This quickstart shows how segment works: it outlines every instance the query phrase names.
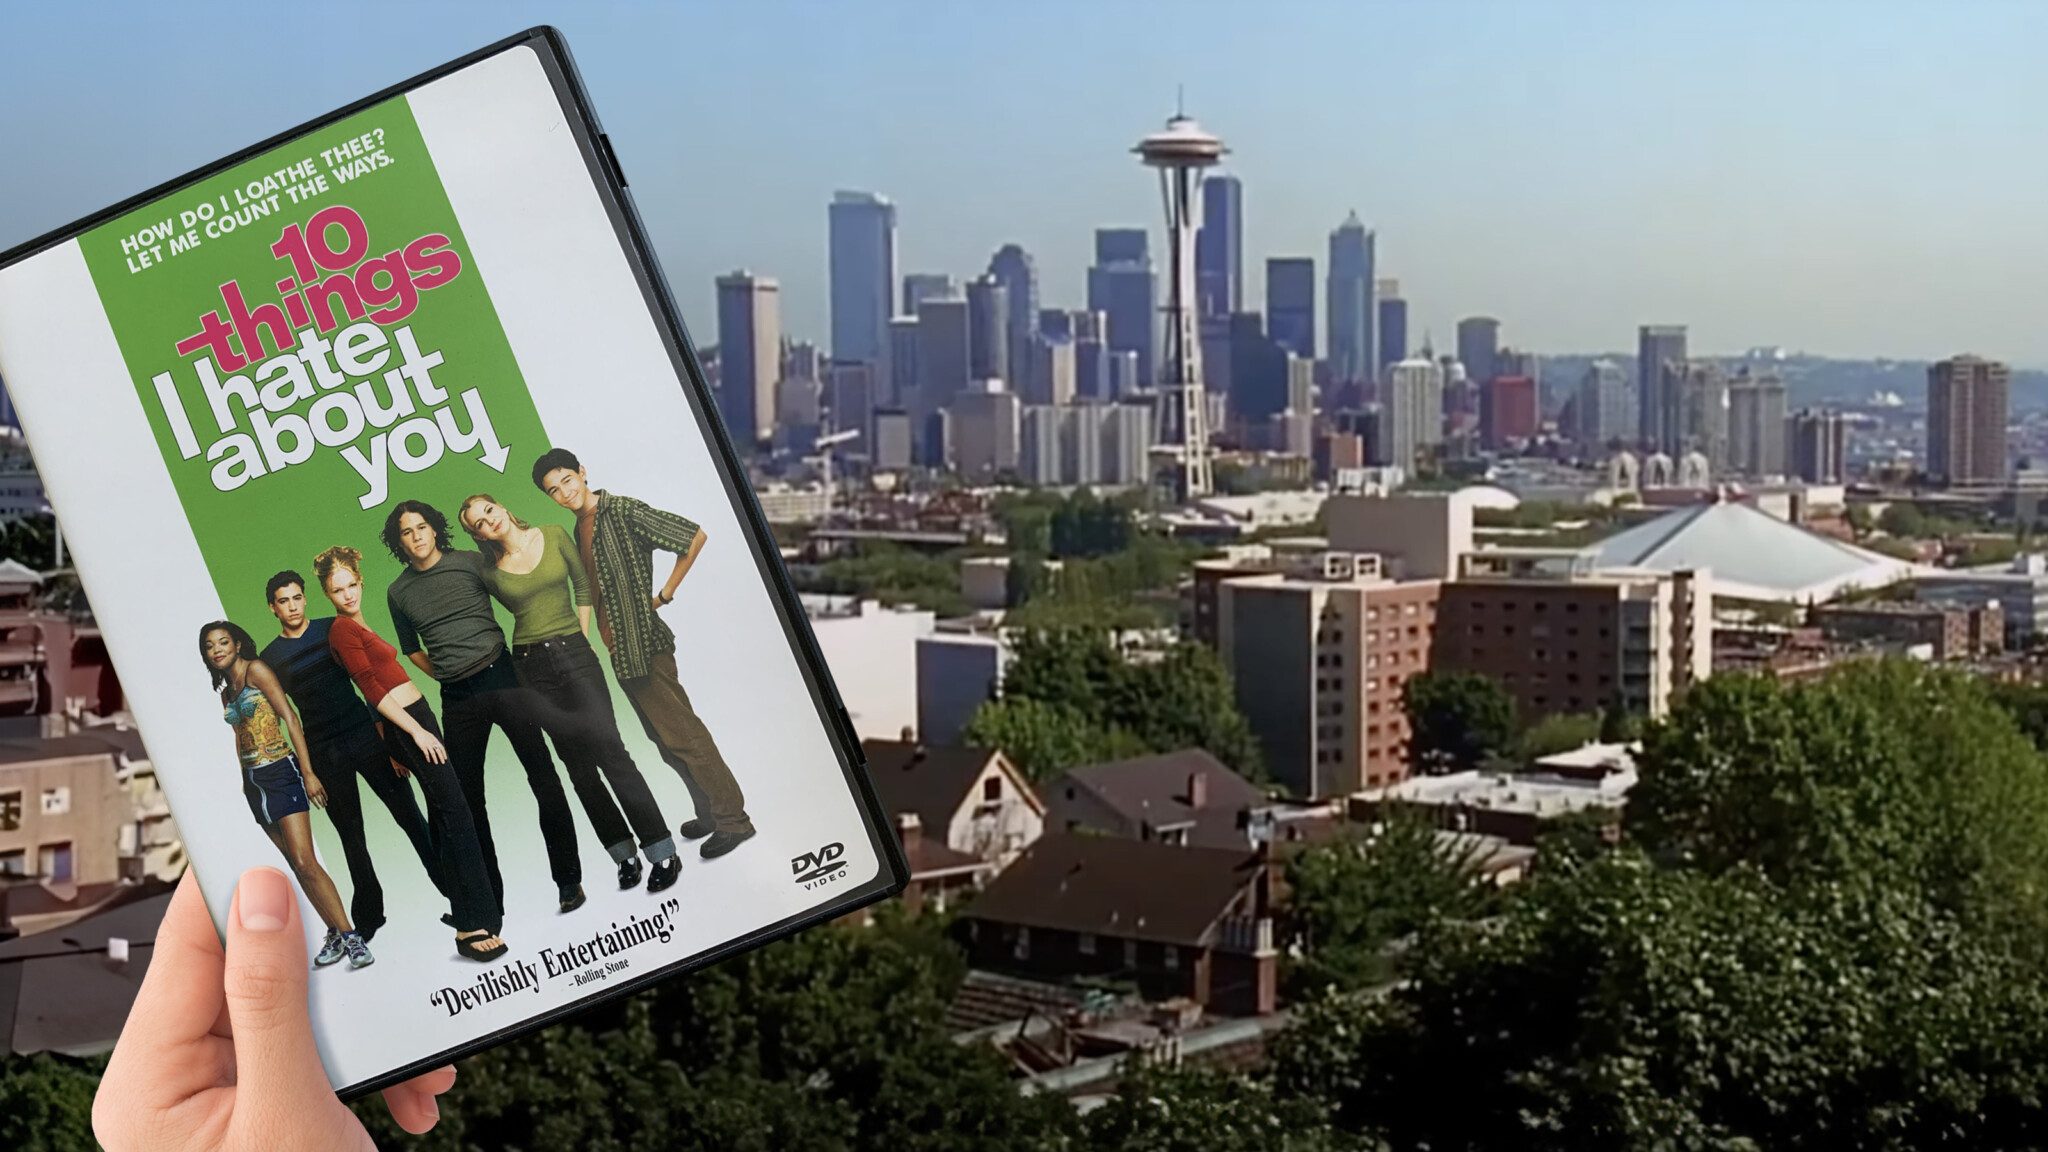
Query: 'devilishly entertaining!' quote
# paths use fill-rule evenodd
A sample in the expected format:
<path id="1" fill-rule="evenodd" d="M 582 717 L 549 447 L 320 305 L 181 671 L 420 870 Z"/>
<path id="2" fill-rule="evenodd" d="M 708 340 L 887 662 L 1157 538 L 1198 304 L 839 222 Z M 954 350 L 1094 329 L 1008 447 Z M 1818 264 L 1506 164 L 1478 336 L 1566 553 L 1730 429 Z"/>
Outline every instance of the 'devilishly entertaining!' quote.
<path id="1" fill-rule="evenodd" d="M 670 898 L 650 917 L 630 916 L 624 926 L 616 922 L 586 939 L 540 950 L 537 961 L 517 957 L 508 968 L 486 970 L 468 988 L 444 987 L 429 994 L 428 1004 L 444 1009 L 450 1017 L 521 992 L 540 992 L 544 982 L 569 978 L 575 987 L 601 983 L 632 968 L 630 958 L 623 955 L 627 950 L 651 942 L 668 943 L 674 935 L 673 919 L 680 909 L 679 901 Z"/>
<path id="2" fill-rule="evenodd" d="M 253 177 L 213 198 L 175 209 L 120 239 L 129 274 L 140 273 L 278 213 L 291 206 L 310 203 L 337 189 L 390 166 L 395 163 L 383 147 L 385 129 L 378 127 Z"/>

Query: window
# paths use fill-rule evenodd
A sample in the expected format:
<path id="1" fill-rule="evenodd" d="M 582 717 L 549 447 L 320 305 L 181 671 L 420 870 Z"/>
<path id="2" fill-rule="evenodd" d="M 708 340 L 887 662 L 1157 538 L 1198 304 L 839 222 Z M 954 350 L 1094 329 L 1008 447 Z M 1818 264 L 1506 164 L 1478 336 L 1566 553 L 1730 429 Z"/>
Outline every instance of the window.
<path id="1" fill-rule="evenodd" d="M 41 797 L 41 811 L 44 816 L 60 816 L 68 813 L 70 809 L 71 791 L 67 785 L 43 789 Z"/>
<path id="2" fill-rule="evenodd" d="M 1013 957 L 1020 960 L 1028 959 L 1030 954 L 1030 930 L 1028 926 L 1018 926 L 1013 943 Z"/>
<path id="3" fill-rule="evenodd" d="M 1138 961 L 1136 940 L 1126 938 L 1123 942 L 1123 963 L 1126 968 L 1136 968 Z"/>
<path id="4" fill-rule="evenodd" d="M 23 794 L 19 791 L 0 793 L 0 831 L 10 831 L 19 829 L 22 821 Z"/>
<path id="5" fill-rule="evenodd" d="M 1097 954 L 1097 939 L 1094 934 L 1083 932 L 1077 936 L 1077 950 L 1081 955 L 1093 956 Z"/>
<path id="6" fill-rule="evenodd" d="M 39 872 L 48 882 L 67 883 L 73 879 L 72 845 L 69 841 L 41 846 L 39 850 Z"/>
<path id="7" fill-rule="evenodd" d="M 983 800 L 988 803 L 1002 800 L 1002 782 L 1000 776 L 991 775 L 983 780 Z"/>
<path id="8" fill-rule="evenodd" d="M 1179 947 L 1172 945 L 1164 945 L 1163 950 L 1163 962 L 1165 967 L 1170 970 L 1177 970 L 1180 965 Z"/>
<path id="9" fill-rule="evenodd" d="M 26 877 L 28 873 L 26 855 L 23 849 L 0 852 L 0 876 Z"/>

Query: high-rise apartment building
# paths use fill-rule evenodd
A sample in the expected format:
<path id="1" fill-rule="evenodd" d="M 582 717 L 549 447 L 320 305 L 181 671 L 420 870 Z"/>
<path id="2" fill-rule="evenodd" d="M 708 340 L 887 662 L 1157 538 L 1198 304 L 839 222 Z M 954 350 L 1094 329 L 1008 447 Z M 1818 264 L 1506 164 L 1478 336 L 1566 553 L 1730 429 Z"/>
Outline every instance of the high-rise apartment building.
<path id="1" fill-rule="evenodd" d="M 859 431 L 862 437 L 846 450 L 865 455 L 869 453 L 873 437 L 873 418 L 877 403 L 878 366 L 868 361 L 835 359 L 827 366 L 824 393 L 825 403 L 829 410 L 831 427 L 835 431 Z"/>
<path id="2" fill-rule="evenodd" d="M 777 385 L 781 367 L 782 337 L 779 310 L 779 286 L 775 280 L 740 269 L 717 279 L 720 380 L 717 406 L 736 447 L 743 452 L 772 437 Z"/>
<path id="3" fill-rule="evenodd" d="M 1076 396 L 1076 343 L 1070 339 L 1054 339 L 1035 335 L 1032 339 L 1033 352 L 1030 357 L 1032 376 L 1021 393 L 1028 404 L 1063 405 L 1072 402 Z"/>
<path id="4" fill-rule="evenodd" d="M 832 359 L 883 364 L 889 351 L 888 324 L 896 312 L 892 305 L 897 273 L 897 212 L 890 200 L 869 192 L 839 191 L 828 208 L 829 244 L 829 294 Z"/>
<path id="5" fill-rule="evenodd" d="M 1402 701 L 1407 680 L 1429 670 L 1439 584 L 1435 580 L 1400 582 L 1381 575 L 1378 555 L 1334 552 L 1304 556 L 1282 571 L 1224 580 L 1218 588 L 1218 651 L 1232 675 L 1237 703 L 1259 741 L 1271 776 L 1296 796 L 1318 800 L 1396 782 L 1408 775 L 1410 733 Z"/>
<path id="6" fill-rule="evenodd" d="M 1333 381 L 1343 384 L 1369 383 L 1377 378 L 1379 349 L 1376 341 L 1375 260 L 1375 236 L 1353 211 L 1329 236 L 1326 296 L 1328 356 Z"/>
<path id="7" fill-rule="evenodd" d="M 1050 405 L 1028 404 L 1021 409 L 1018 473 L 1026 483 L 1036 486 L 1060 485 L 1063 456 L 1061 443 L 1062 409 Z"/>
<path id="8" fill-rule="evenodd" d="M 1935 483 L 1960 485 L 2003 482 L 2007 476 L 2007 421 L 2010 393 L 2010 373 L 2007 365 L 1967 354 L 1933 363 L 1928 370 L 1927 411 L 1927 474 Z"/>
<path id="9" fill-rule="evenodd" d="M 1014 389 L 1020 381 L 1012 375 L 1010 329 L 1010 303 L 1005 285 L 989 274 L 969 281 L 966 287 L 969 327 L 969 369 L 971 378 L 1003 380 Z"/>
<path id="10" fill-rule="evenodd" d="M 1407 303 L 1400 293 L 1399 281 L 1395 279 L 1383 279 L 1376 282 L 1378 356 L 1374 380 L 1384 378 L 1386 371 L 1393 365 L 1408 358 L 1408 316 Z"/>
<path id="11" fill-rule="evenodd" d="M 1088 310 L 1104 314 L 1106 321 L 1105 343 L 1113 351 L 1133 354 L 1139 387 L 1149 386 L 1154 377 L 1157 354 L 1159 308 L 1157 278 L 1149 251 L 1148 233 L 1143 228 L 1106 228 L 1096 230 L 1095 262 L 1088 272 Z"/>
<path id="12" fill-rule="evenodd" d="M 1802 409 L 1787 420 L 1787 438 L 1789 442 L 1790 470 L 1794 476 L 1809 483 L 1820 484 L 1840 483 L 1846 479 L 1846 426 L 1841 414 L 1827 409 Z"/>
<path id="13" fill-rule="evenodd" d="M 1786 442 L 1787 421 L 1785 384 L 1775 373 L 1753 374 L 1745 367 L 1730 381 L 1728 390 L 1729 466 L 1734 473 L 1754 478 L 1781 477 L 1788 472 Z"/>
<path id="14" fill-rule="evenodd" d="M 1147 400 L 1114 403 L 1104 406 L 1101 463 L 1102 483 L 1111 485 L 1127 486 L 1151 483 L 1153 476 L 1152 448 L 1155 441 L 1152 405 Z"/>
<path id="15" fill-rule="evenodd" d="M 950 407 L 949 418 L 954 465 L 962 475 L 974 479 L 985 479 L 1016 471 L 1018 466 L 1022 408 L 1018 395 L 1006 390 L 1000 380 L 981 380 L 957 396 Z"/>
<path id="16" fill-rule="evenodd" d="M 1266 266 L 1266 309 L 1267 335 L 1282 348 L 1306 359 L 1315 359 L 1317 355 L 1315 261 L 1307 257 L 1276 257 L 1268 259 Z"/>
<path id="17" fill-rule="evenodd" d="M 1442 584 L 1433 657 L 1434 667 L 1487 675 L 1516 698 L 1519 718 L 1526 723 L 1557 713 L 1597 714 L 1617 704 L 1633 714 L 1653 718 L 1665 716 L 1682 691 L 1708 676 L 1712 668 L 1712 579 L 1706 571 L 1622 573 L 1594 571 L 1585 556 L 1571 553 L 1499 555 L 1476 551 L 1462 559 L 1462 577 Z"/>
<path id="18" fill-rule="evenodd" d="M 1500 349 L 1499 340 L 1500 321 L 1492 317 L 1477 316 L 1461 319 L 1456 325 L 1456 347 L 1457 359 L 1464 367 L 1467 380 L 1483 395 L 1483 390 L 1499 372 L 1497 360 Z"/>
<path id="19" fill-rule="evenodd" d="M 1243 264 L 1242 233 L 1243 211 L 1243 188 L 1240 178 L 1226 174 L 1212 174 L 1202 180 L 1202 221 L 1196 240 L 1196 290 L 1199 319 L 1222 319 L 1242 309 Z"/>
<path id="20" fill-rule="evenodd" d="M 1012 243 L 999 248 L 991 258 L 987 275 L 1003 287 L 1006 306 L 1007 357 L 1010 376 L 1017 384 L 1034 379 L 1036 346 L 1033 337 L 1040 313 L 1035 261 L 1020 245 Z"/>
<path id="21" fill-rule="evenodd" d="M 1666 412 L 1667 381 L 1676 375 L 1681 377 L 1688 361 L 1687 330 L 1684 325 L 1644 325 L 1639 328 L 1637 367 L 1638 416 L 1639 420 L 1638 436 L 1650 449 L 1675 454 L 1667 441 L 1667 433 L 1678 421 Z"/>
<path id="22" fill-rule="evenodd" d="M 1636 412 L 1637 393 L 1620 366 L 1611 360 L 1601 359 L 1591 362 L 1573 397 L 1574 428 L 1571 434 L 1584 452 L 1598 452 L 1615 443 L 1634 440 L 1639 430 Z"/>

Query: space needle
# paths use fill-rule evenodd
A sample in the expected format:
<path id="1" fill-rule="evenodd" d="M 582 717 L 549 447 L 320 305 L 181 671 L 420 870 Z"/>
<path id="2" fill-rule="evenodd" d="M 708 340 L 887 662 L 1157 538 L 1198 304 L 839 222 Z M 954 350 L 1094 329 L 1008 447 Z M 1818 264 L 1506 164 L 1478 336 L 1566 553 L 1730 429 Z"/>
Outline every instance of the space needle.
<path id="1" fill-rule="evenodd" d="M 1158 458 L 1161 483 L 1181 502 L 1207 495 L 1213 490 L 1211 461 L 1195 302 L 1196 227 L 1201 217 L 1201 170 L 1214 166 L 1227 151 L 1221 140 L 1178 110 L 1162 131 L 1146 136 L 1133 150 L 1147 166 L 1158 168 L 1166 221 L 1170 274 L 1165 313 L 1165 341 L 1156 398 L 1154 455 Z"/>

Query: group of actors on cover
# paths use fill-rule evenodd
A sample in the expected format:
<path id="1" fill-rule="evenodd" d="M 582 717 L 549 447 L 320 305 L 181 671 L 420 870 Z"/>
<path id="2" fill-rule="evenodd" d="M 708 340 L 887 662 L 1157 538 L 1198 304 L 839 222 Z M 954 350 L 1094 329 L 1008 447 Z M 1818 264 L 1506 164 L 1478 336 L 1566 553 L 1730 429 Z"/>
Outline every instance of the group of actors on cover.
<path id="1" fill-rule="evenodd" d="M 655 893 L 674 885 L 681 868 L 675 837 L 703 841 L 699 855 L 716 859 L 755 834 L 740 787 L 678 680 L 674 634 L 660 617 L 706 540 L 695 523 L 626 496 L 589 488 L 582 463 L 566 449 L 550 449 L 532 467 L 534 484 L 576 516 L 574 535 L 557 525 L 530 526 L 486 493 L 466 498 L 456 518 L 478 548 L 455 549 L 444 514 L 420 501 L 401 501 L 388 515 L 381 540 L 404 568 L 386 591 L 398 645 L 376 634 L 363 619 L 364 574 L 358 549 L 329 547 L 314 559 L 315 580 L 337 611 L 333 617 L 308 617 L 306 581 L 294 570 L 272 576 L 265 593 L 282 631 L 259 652 L 248 631 L 225 620 L 201 628 L 199 648 L 233 730 L 249 809 L 286 859 L 329 932 L 314 964 L 372 964 L 367 942 L 385 922 L 383 895 L 367 846 L 356 776 L 386 805 L 451 908 L 442 921 L 455 931 L 457 953 L 478 962 L 501 958 L 504 888 L 486 804 L 485 757 L 492 728 L 505 733 L 533 794 L 561 913 L 585 903 L 573 816 L 543 735 L 551 739 L 585 814 L 617 866 L 621 890 L 641 885 Z M 649 786 L 624 745 L 598 658 L 585 633 L 594 614 L 620 686 L 661 758 L 682 778 L 695 812 L 672 833 Z M 326 810 L 342 841 L 353 897 L 347 909 L 313 849 L 310 805 Z M 440 717 L 397 660 L 401 652 L 439 685 Z M 652 594 L 656 551 L 675 556 L 665 582 Z M 508 644 L 491 601 L 507 607 L 515 624 Z M 421 787 L 424 817 L 407 778 Z"/>

